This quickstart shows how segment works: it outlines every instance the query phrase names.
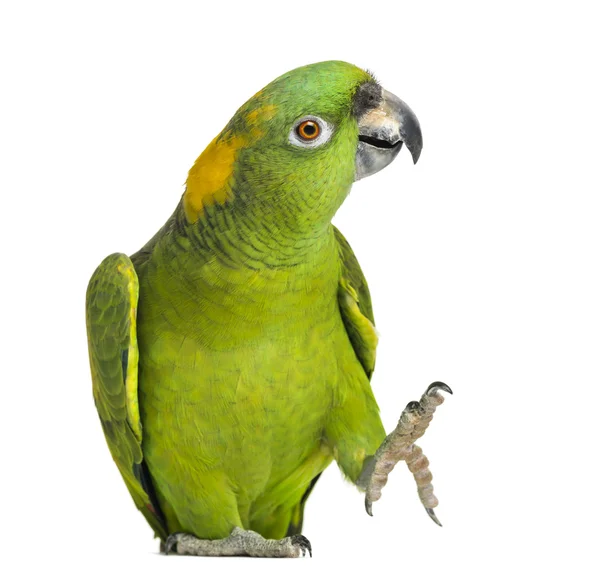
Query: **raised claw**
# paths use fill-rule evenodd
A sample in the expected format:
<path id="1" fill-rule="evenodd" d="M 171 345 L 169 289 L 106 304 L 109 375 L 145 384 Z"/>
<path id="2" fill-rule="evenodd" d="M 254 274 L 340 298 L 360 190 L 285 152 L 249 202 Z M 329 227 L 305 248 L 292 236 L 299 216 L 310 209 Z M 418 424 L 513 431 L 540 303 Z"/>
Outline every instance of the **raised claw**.
<path id="1" fill-rule="evenodd" d="M 439 381 L 433 383 L 429 385 L 426 391 L 427 396 L 428 395 L 433 395 L 439 390 L 441 390 L 447 393 L 452 394 L 454 394 L 453 393 L 450 387 L 444 383 Z"/>
<path id="2" fill-rule="evenodd" d="M 452 394 L 450 387 L 442 382 L 433 382 L 427 389 L 419 401 L 409 402 L 401 415 L 396 427 L 384 440 L 374 455 L 366 458 L 361 472 L 356 482 L 358 487 L 365 490 L 365 510 L 372 517 L 372 503 L 379 500 L 390 473 L 399 461 L 405 461 L 416 482 L 420 499 L 430 517 L 437 525 L 442 526 L 432 509 L 439 504 L 433 492 L 432 475 L 429 469 L 429 461 L 415 442 L 423 436 L 433 418 L 436 408 L 444 402 L 444 396 L 436 392 L 441 391 Z"/>
<path id="3" fill-rule="evenodd" d="M 437 517 L 433 509 L 431 508 L 425 508 L 429 516 L 438 526 L 442 527 L 442 525 L 438 518 Z"/>
<path id="4" fill-rule="evenodd" d="M 407 404 L 405 409 L 409 411 L 417 411 L 421 409 L 421 406 L 419 402 L 417 401 L 412 401 Z"/>

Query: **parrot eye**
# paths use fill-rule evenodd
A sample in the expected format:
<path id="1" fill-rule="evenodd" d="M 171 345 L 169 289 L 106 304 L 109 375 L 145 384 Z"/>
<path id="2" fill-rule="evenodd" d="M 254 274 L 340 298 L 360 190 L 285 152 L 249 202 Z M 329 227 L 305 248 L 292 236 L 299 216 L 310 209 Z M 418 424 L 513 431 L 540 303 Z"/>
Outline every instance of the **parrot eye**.
<path id="1" fill-rule="evenodd" d="M 320 128 L 319 124 L 311 120 L 306 120 L 297 125 L 296 132 L 299 137 L 305 140 L 312 140 L 317 138 L 320 132 Z"/>
<path id="2" fill-rule="evenodd" d="M 323 144 L 329 140 L 333 131 L 332 127 L 322 119 L 315 116 L 307 116 L 298 120 L 294 125 L 289 136 L 289 140 L 293 145 L 307 148 L 311 148 L 319 146 Z"/>

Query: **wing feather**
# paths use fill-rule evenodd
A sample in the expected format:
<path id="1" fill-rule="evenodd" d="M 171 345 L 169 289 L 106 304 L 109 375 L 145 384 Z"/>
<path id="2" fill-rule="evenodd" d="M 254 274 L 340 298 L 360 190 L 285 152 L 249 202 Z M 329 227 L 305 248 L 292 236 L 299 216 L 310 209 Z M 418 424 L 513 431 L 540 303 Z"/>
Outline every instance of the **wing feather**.
<path id="1" fill-rule="evenodd" d="M 142 447 L 142 430 L 138 402 L 138 353 L 136 323 L 136 314 L 139 289 L 137 275 L 130 259 L 124 254 L 113 254 L 105 259 L 95 271 L 89 283 L 86 298 L 86 317 L 90 363 L 93 386 L 93 395 L 110 452 L 138 508 L 146 518 L 158 537 L 166 540 L 167 534 L 164 520 L 153 495 L 150 476 L 143 460 Z"/>
<path id="2" fill-rule="evenodd" d="M 338 299 L 340 310 L 349 338 L 357 356 L 369 378 L 371 378 L 375 365 L 376 349 L 378 341 L 370 293 L 367 282 L 356 257 L 349 244 L 339 230 L 334 227 L 334 232 L 338 243 L 340 256 L 342 264 L 342 273 L 338 293 Z"/>

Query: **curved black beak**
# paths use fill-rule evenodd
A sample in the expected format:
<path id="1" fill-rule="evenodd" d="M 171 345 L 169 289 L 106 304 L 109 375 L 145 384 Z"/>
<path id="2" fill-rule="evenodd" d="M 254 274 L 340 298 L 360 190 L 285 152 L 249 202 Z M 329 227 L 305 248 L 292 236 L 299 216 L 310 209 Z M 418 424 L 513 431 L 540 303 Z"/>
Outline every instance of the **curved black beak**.
<path id="1" fill-rule="evenodd" d="M 423 146 L 423 140 L 419 122 L 416 116 L 409 106 L 394 94 L 382 89 L 379 105 L 367 110 L 358 118 L 359 136 L 359 141 L 356 159 L 356 181 L 379 171 L 392 162 L 399 152 L 404 143 L 409 150 L 416 165 Z"/>

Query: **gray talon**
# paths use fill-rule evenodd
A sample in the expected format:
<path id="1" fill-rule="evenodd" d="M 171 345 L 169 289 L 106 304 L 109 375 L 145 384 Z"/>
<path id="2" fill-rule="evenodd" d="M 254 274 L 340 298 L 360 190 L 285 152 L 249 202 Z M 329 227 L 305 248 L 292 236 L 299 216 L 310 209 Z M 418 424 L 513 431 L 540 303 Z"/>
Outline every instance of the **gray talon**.
<path id="1" fill-rule="evenodd" d="M 365 507 L 366 511 L 369 515 L 369 516 L 373 517 L 372 508 L 372 502 L 367 496 L 365 499 Z"/>
<path id="2" fill-rule="evenodd" d="M 419 402 L 417 401 L 412 401 L 407 404 L 406 409 L 407 410 L 411 411 L 415 411 L 420 410 L 421 407 Z"/>
<path id="3" fill-rule="evenodd" d="M 169 535 L 165 543 L 164 548 L 164 554 L 169 556 L 169 553 L 173 551 L 177 552 L 177 545 L 179 538 L 182 533 L 174 533 Z"/>
<path id="4" fill-rule="evenodd" d="M 435 394 L 438 390 L 442 390 L 447 393 L 452 394 L 454 394 L 449 386 L 442 382 L 433 382 L 427 389 L 426 394 L 431 395 Z"/>
<path id="5" fill-rule="evenodd" d="M 442 525 L 441 523 L 437 517 L 433 509 L 431 508 L 426 508 L 426 510 L 429 516 L 438 526 L 442 527 Z"/>
<path id="6" fill-rule="evenodd" d="M 312 556 L 312 548 L 309 540 L 305 536 L 301 535 L 295 535 L 291 537 L 292 544 L 299 546 L 302 552 L 302 556 L 305 557 L 307 550 L 311 558 Z"/>

